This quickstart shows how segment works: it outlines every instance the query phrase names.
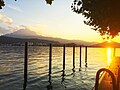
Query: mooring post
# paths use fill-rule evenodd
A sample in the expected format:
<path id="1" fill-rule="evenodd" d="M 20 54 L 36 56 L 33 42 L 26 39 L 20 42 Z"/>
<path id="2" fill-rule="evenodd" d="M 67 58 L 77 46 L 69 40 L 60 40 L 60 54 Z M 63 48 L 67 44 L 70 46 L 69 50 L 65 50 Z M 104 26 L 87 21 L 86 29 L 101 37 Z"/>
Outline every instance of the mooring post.
<path id="1" fill-rule="evenodd" d="M 52 44 L 50 44 L 49 49 L 49 75 L 51 75 L 51 71 L 52 63 Z"/>
<path id="2" fill-rule="evenodd" d="M 81 67 L 81 45 L 80 47 L 80 69 Z"/>
<path id="3" fill-rule="evenodd" d="M 65 69 L 65 45 L 64 43 L 63 50 L 63 72 Z"/>
<path id="4" fill-rule="evenodd" d="M 75 67 L 75 44 L 73 47 L 73 71 Z"/>
<path id="5" fill-rule="evenodd" d="M 87 45 L 85 48 L 85 65 L 87 68 Z"/>
<path id="6" fill-rule="evenodd" d="M 23 86 L 24 90 L 25 90 L 27 83 L 27 74 L 28 62 L 28 42 L 25 42 L 25 50 L 24 54 L 25 52 L 24 59 L 24 85 Z"/>

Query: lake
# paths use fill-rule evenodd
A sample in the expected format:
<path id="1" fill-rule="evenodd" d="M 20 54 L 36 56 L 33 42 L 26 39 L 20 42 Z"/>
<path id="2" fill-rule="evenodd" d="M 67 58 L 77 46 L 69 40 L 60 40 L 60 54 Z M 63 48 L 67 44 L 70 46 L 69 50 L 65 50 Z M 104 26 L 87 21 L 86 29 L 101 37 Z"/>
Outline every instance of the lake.
<path id="1" fill-rule="evenodd" d="M 49 47 L 39 46 L 29 46 L 28 51 L 29 51 L 28 70 L 28 81 L 27 85 L 26 90 L 91 90 L 94 85 L 95 81 L 95 76 L 98 69 L 105 67 L 110 63 L 110 60 L 113 55 L 114 48 L 88 48 L 88 58 L 87 56 L 88 62 L 88 67 L 85 67 L 85 49 L 83 46 L 82 51 L 82 66 L 80 72 L 79 69 L 80 69 L 79 62 L 80 64 L 79 59 L 80 51 L 79 47 L 76 47 L 75 50 L 75 72 L 72 71 L 73 66 L 72 61 L 73 63 L 73 50 L 72 52 L 73 48 L 71 47 L 66 47 L 66 59 L 65 76 L 61 75 L 63 74 L 62 68 L 63 58 L 63 47 L 53 47 L 52 51 L 52 73 L 51 77 L 48 75 L 49 71 Z M 0 46 L 0 90 L 23 90 L 24 76 L 23 70 L 24 68 L 24 47 L 22 46 Z M 118 52 L 120 49 L 116 49 L 116 55 L 119 56 L 120 54 L 120 52 Z"/>

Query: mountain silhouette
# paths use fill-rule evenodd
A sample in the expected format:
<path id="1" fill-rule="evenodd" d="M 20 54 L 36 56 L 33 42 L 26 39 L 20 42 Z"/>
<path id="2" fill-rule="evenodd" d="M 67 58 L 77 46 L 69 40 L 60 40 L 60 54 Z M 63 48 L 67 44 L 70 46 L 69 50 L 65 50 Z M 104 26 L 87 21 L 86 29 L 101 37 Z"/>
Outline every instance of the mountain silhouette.
<path id="1" fill-rule="evenodd" d="M 36 39 L 47 40 L 60 42 L 62 44 L 68 44 L 71 43 L 69 44 L 73 43 L 77 45 L 89 45 L 96 44 L 96 42 L 88 42 L 81 40 L 70 40 L 59 38 L 52 37 L 48 37 L 36 34 L 35 32 L 28 29 L 21 29 L 12 33 L 3 35 L 5 37 L 19 38 L 24 39 Z"/>
<path id="2" fill-rule="evenodd" d="M 21 38 L 34 37 L 38 36 L 35 32 L 28 29 L 21 29 L 12 33 L 3 35 L 4 36 L 17 38 Z"/>
<path id="3" fill-rule="evenodd" d="M 98 44 L 91 45 L 93 46 L 96 47 L 120 47 L 120 43 L 111 41 L 112 42 L 106 41 Z"/>

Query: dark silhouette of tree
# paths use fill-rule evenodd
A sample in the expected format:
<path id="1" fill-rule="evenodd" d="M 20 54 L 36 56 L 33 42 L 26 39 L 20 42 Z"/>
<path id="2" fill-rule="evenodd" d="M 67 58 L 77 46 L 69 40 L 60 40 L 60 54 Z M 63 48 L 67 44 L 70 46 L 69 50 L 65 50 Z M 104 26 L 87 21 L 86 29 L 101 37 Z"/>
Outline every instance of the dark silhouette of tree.
<path id="1" fill-rule="evenodd" d="M 48 3 L 46 4 L 50 4 L 51 5 L 53 3 L 51 2 L 55 0 L 44 0 Z"/>
<path id="2" fill-rule="evenodd" d="M 102 38 L 113 38 L 119 34 L 120 30 L 120 0 L 74 0 L 74 1 L 71 6 L 72 10 L 78 14 L 82 14 L 86 19 L 86 21 L 84 21 L 84 23 L 90 26 L 93 26 L 93 29 L 96 31 L 100 32 L 100 35 L 104 37 Z"/>
<path id="3" fill-rule="evenodd" d="M 5 7 L 4 1 L 2 0 L 0 0 L 0 8 L 1 10 L 4 5 Z"/>

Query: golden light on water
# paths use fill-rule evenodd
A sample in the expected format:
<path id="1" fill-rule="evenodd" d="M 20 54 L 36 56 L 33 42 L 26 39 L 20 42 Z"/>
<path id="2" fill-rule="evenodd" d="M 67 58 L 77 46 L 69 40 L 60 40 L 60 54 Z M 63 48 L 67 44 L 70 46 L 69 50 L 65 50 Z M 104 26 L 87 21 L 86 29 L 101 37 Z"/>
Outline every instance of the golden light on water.
<path id="1" fill-rule="evenodd" d="M 111 39 L 108 39 L 107 42 L 111 43 Z"/>
<path id="2" fill-rule="evenodd" d="M 112 53 L 112 48 L 107 48 L 107 53 L 108 63 L 110 64 L 111 63 Z"/>

